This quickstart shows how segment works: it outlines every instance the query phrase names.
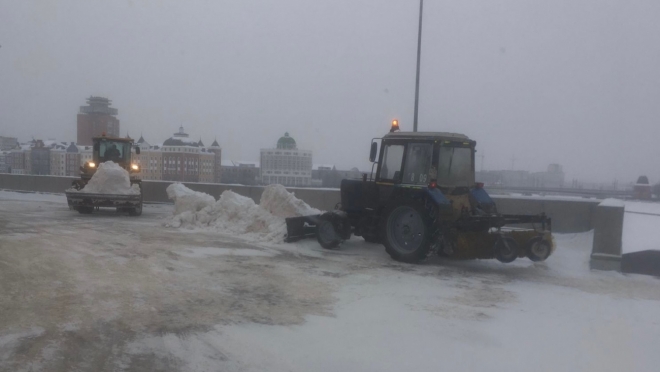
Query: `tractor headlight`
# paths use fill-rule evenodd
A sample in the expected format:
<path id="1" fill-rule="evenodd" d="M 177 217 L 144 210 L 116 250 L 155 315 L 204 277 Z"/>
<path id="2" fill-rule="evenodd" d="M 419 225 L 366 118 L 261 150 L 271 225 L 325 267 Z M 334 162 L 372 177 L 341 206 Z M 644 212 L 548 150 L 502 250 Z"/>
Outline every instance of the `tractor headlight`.
<path id="1" fill-rule="evenodd" d="M 132 164 L 131 167 L 131 169 L 135 171 L 139 171 L 139 165 L 137 164 Z"/>
<path id="2" fill-rule="evenodd" d="M 90 168 L 95 168 L 96 166 L 97 165 L 93 162 L 89 162 L 87 163 Z"/>

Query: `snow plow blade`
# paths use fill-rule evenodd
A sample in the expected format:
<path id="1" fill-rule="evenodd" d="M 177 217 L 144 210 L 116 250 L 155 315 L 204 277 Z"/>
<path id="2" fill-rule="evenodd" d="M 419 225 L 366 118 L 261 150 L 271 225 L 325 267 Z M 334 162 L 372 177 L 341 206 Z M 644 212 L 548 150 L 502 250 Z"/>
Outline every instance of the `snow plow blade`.
<path id="1" fill-rule="evenodd" d="M 76 192 L 66 192 L 67 201 L 70 209 L 77 210 L 78 207 L 122 207 L 133 208 L 142 204 L 142 194 L 136 194 L 127 195 L 119 194 L 99 194 Z"/>
<path id="2" fill-rule="evenodd" d="M 287 234 L 285 238 L 285 242 L 293 242 L 302 239 L 316 236 L 316 226 L 318 223 L 320 215 L 307 215 L 309 216 L 291 217 L 285 219 L 287 228 Z"/>

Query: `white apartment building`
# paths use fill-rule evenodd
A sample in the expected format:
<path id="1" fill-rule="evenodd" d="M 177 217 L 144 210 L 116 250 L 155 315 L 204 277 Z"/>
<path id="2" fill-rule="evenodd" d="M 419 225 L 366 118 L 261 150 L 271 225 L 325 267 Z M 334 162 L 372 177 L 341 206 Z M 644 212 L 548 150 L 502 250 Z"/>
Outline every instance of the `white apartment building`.
<path id="1" fill-rule="evenodd" d="M 279 139 L 275 148 L 265 149 L 261 149 L 261 180 L 262 184 L 281 184 L 285 186 L 311 186 L 312 164 L 312 151 L 298 149 L 296 142 L 287 132 L 284 136 Z"/>

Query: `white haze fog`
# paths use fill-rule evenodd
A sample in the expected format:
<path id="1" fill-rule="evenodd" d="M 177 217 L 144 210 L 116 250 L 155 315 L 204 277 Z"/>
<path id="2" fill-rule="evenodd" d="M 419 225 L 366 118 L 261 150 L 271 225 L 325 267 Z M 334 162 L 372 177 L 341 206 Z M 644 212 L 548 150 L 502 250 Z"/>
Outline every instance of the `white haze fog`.
<path id="1" fill-rule="evenodd" d="M 302 148 L 314 150 L 314 163 L 333 163 L 342 169 L 356 166 L 366 170 L 370 139 L 386 133 L 391 119 L 399 118 L 403 130 L 412 130 L 418 2 L 407 0 L 378 0 L 108 1 L 0 1 L 0 135 L 17 136 L 22 142 L 33 137 L 75 141 L 77 110 L 91 94 L 109 97 L 119 112 L 122 134 L 143 135 L 150 143 L 161 143 L 182 125 L 196 139 L 221 142 L 224 159 L 258 160 L 260 148 L 272 146 L 288 130 Z M 515 156 L 515 169 L 542 171 L 550 162 L 563 164 L 567 181 L 575 178 L 587 182 L 631 182 L 644 173 L 654 182 L 660 180 L 660 25 L 660 1 L 562 0 L 538 2 L 506 0 L 440 1 L 426 0 L 424 10 L 420 113 L 420 130 L 463 132 L 478 142 L 478 152 L 485 154 L 485 169 L 510 169 Z"/>

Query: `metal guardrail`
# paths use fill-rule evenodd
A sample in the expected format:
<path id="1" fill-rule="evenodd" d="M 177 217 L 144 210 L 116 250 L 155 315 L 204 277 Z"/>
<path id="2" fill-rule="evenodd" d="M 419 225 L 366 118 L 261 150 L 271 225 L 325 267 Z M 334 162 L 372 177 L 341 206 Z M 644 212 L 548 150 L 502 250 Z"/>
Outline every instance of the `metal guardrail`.
<path id="1" fill-rule="evenodd" d="M 486 185 L 485 189 L 489 191 L 498 191 L 519 193 L 526 194 L 549 194 L 556 195 L 579 196 L 583 196 L 601 198 L 606 198 L 610 197 L 623 199 L 632 197 L 634 191 L 630 190 L 612 190 L 590 189 L 568 188 L 546 188 L 524 187 L 496 186 Z"/>

